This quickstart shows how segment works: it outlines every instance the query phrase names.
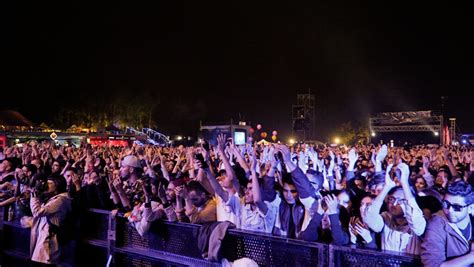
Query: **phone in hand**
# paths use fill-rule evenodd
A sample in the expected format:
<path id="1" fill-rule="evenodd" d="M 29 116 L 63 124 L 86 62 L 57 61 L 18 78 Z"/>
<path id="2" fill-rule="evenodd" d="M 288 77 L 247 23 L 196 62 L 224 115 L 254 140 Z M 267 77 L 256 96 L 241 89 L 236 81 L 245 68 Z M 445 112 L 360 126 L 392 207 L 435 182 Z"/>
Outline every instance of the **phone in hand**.
<path id="1" fill-rule="evenodd" d="M 200 153 L 196 153 L 195 155 L 195 159 L 199 161 L 201 164 L 201 166 L 203 169 L 208 168 L 208 165 L 204 159 L 203 155 Z"/>
<path id="2" fill-rule="evenodd" d="M 396 180 L 395 179 L 396 176 L 399 180 L 401 177 L 401 173 L 400 169 L 399 169 L 394 165 L 391 170 L 390 172 L 390 176 L 392 180 Z"/>
<path id="3" fill-rule="evenodd" d="M 210 150 L 210 146 L 207 140 L 204 140 L 202 146 L 205 150 L 209 152 Z"/>
<path id="4" fill-rule="evenodd" d="M 274 154 L 276 162 L 277 161 L 284 162 L 282 153 L 279 151 L 278 152 Z"/>

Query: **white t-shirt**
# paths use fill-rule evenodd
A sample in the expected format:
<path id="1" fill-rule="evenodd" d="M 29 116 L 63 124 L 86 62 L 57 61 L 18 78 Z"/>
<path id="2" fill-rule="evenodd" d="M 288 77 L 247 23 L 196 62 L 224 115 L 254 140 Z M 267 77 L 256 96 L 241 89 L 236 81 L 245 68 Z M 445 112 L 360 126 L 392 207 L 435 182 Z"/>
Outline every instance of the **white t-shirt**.
<path id="1" fill-rule="evenodd" d="M 236 225 L 237 228 L 240 228 L 240 224 L 241 220 L 240 218 L 241 210 L 241 206 L 240 199 L 237 192 L 233 195 L 229 195 L 228 201 L 224 202 L 221 197 L 216 194 L 216 203 L 217 221 L 227 221 L 231 222 Z"/>
<path id="2" fill-rule="evenodd" d="M 277 211 L 276 207 L 269 202 L 265 201 L 267 208 L 267 212 L 268 213 L 264 214 L 257 208 L 253 211 L 250 204 L 246 204 L 242 206 L 241 223 L 241 229 L 268 233 L 272 233 L 276 218 Z"/>

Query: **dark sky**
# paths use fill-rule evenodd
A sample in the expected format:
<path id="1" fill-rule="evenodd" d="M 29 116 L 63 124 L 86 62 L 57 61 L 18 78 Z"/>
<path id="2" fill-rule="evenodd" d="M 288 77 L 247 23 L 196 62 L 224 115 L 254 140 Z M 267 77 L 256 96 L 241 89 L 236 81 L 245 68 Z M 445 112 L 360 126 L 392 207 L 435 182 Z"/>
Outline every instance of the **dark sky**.
<path id="1" fill-rule="evenodd" d="M 386 2 L 363 6 L 353 1 L 303 5 L 295 3 L 244 3 L 240 1 L 220 3 L 161 1 L 154 5 L 137 3 L 91 4 L 39 2 L 24 4 L 5 0 L 0 6 L 1 32 L 1 61 L 4 68 L 0 81 L 2 109 L 17 109 L 35 122 L 48 121 L 60 107 L 75 107 L 85 102 L 106 103 L 115 97 L 130 99 L 144 97 L 156 99 L 157 106 L 152 113 L 159 126 L 170 134 L 195 131 L 199 118 L 209 123 L 241 118 L 263 124 L 268 131 L 276 129 L 285 134 L 291 130 L 291 106 L 296 100 L 296 94 L 311 89 L 316 96 L 318 134 L 324 136 L 344 121 L 366 121 L 369 113 L 384 111 L 440 109 L 441 95 L 447 96 L 446 115 L 458 117 L 458 125 L 462 131 L 474 131 L 474 112 L 469 91 L 474 92 L 473 64 L 472 13 L 466 6 L 429 5 L 415 6 L 411 3 L 397 6 Z M 178 110 L 187 109 L 186 118 L 180 118 Z"/>

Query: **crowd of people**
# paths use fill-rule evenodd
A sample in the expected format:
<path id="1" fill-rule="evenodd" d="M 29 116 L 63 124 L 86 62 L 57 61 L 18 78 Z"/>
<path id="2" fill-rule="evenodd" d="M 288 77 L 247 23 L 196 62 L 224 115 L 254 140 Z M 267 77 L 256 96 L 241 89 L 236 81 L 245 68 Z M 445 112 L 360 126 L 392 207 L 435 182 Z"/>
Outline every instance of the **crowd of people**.
<path id="1" fill-rule="evenodd" d="M 238 229 L 265 233 L 308 241 L 371 248 L 420 255 L 423 264 L 430 266 L 450 265 L 458 266 L 474 264 L 474 249 L 470 248 L 474 229 L 470 215 L 474 215 L 474 149 L 460 146 L 435 146 L 389 147 L 385 145 L 326 146 L 310 144 L 298 144 L 290 147 L 280 144 L 263 145 L 249 144 L 236 146 L 231 139 L 219 134 L 216 147 L 207 142 L 191 147 L 175 147 L 143 146 L 117 147 L 84 145 L 80 148 L 56 145 L 47 141 L 39 143 L 35 141 L 4 148 L 0 152 L 0 206 L 15 207 L 15 214 L 23 227 L 31 227 L 31 256 L 33 261 L 48 264 L 58 263 L 66 225 L 75 222 L 85 209 L 94 208 L 124 213 L 130 224 L 142 236 L 147 234 L 153 222 L 159 220 L 200 224 L 219 221 L 232 223 Z"/>

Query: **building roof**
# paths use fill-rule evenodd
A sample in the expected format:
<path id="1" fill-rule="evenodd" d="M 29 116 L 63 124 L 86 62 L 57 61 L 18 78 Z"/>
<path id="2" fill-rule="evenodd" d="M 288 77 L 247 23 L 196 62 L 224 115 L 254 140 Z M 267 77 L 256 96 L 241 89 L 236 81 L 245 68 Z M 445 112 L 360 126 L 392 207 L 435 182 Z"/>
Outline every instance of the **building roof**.
<path id="1" fill-rule="evenodd" d="M 0 125 L 7 126 L 14 126 L 12 127 L 18 126 L 29 127 L 34 126 L 34 124 L 20 113 L 16 111 L 10 110 L 6 110 L 4 111 L 0 111 Z"/>

